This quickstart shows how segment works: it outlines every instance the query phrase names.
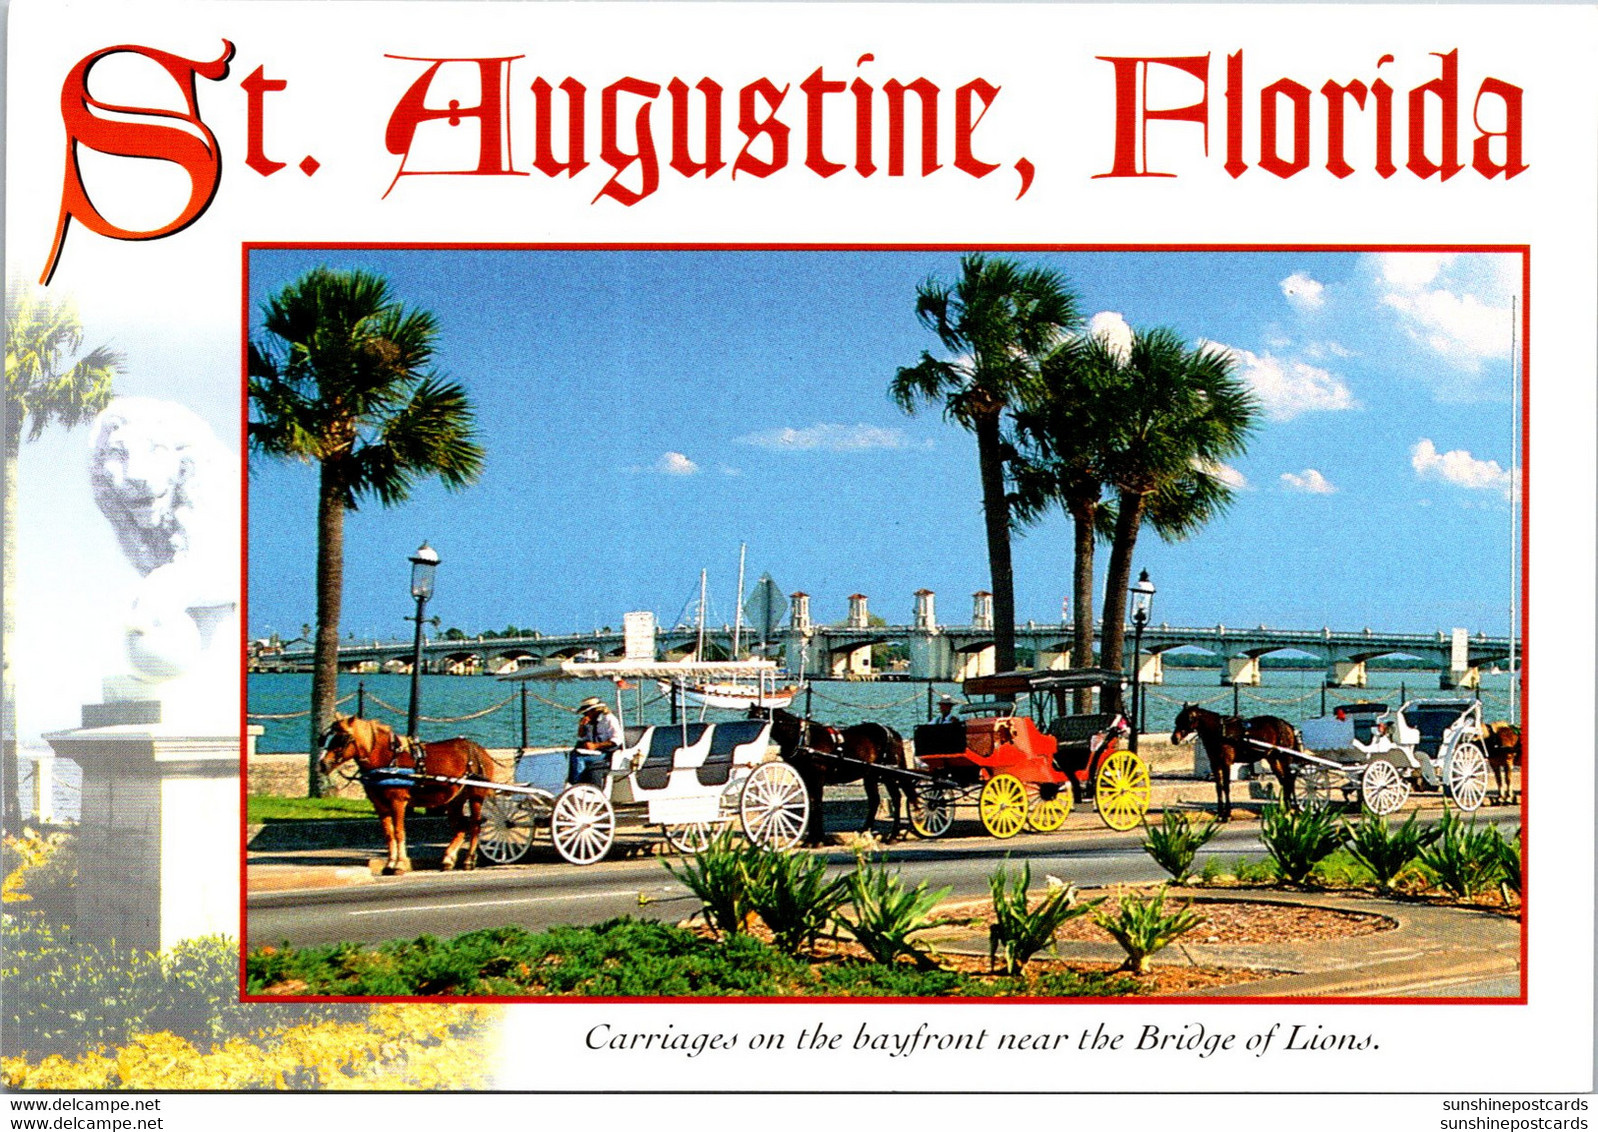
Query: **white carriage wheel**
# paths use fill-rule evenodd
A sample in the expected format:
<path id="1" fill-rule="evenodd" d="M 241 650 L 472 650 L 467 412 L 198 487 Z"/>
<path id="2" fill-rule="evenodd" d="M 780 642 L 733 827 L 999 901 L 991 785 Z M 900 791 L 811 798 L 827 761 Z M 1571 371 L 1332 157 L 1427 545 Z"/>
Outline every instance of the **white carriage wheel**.
<path id="1" fill-rule="evenodd" d="M 1326 768 L 1311 764 L 1298 767 L 1294 777 L 1294 795 L 1300 807 L 1315 806 L 1324 807 L 1330 804 L 1331 784 L 1330 773 Z"/>
<path id="2" fill-rule="evenodd" d="M 943 787 L 924 787 L 916 791 L 914 800 L 909 809 L 910 824 L 915 833 L 922 838 L 933 839 L 943 836 L 952 826 L 955 800 L 953 792 Z"/>
<path id="3" fill-rule="evenodd" d="M 662 826 L 663 835 L 668 844 L 677 852 L 689 855 L 700 853 L 707 848 L 718 831 L 719 823 L 703 822 L 680 824 L 667 824 Z"/>
<path id="4" fill-rule="evenodd" d="M 1467 742 L 1456 745 L 1448 760 L 1446 779 L 1450 794 L 1461 810 L 1473 811 L 1480 807 L 1485 798 L 1488 787 L 1488 767 L 1481 749 L 1474 743 Z"/>
<path id="5" fill-rule="evenodd" d="M 1383 816 L 1393 813 L 1402 807 L 1410 796 L 1410 785 L 1392 762 L 1384 758 L 1377 758 L 1368 763 L 1361 777 L 1361 800 L 1364 808 L 1373 814 Z"/>
<path id="6" fill-rule="evenodd" d="M 762 848 L 785 850 L 798 845 L 804 836 L 810 811 L 810 801 L 802 779 L 794 768 L 785 762 L 769 762 L 756 767 L 745 781 L 739 803 L 739 811 L 744 833 L 752 843 Z"/>
<path id="7" fill-rule="evenodd" d="M 489 796 L 483 803 L 479 847 L 482 855 L 495 864 L 511 864 L 523 859 L 534 840 L 536 820 L 539 808 L 532 797 L 518 794 L 500 793 Z"/>
<path id="8" fill-rule="evenodd" d="M 584 865 L 600 861 L 608 852 L 615 837 L 615 814 L 610 802 L 601 790 L 589 784 L 579 784 L 568 788 L 556 799 L 550 818 L 552 840 L 558 853 L 571 864 Z"/>

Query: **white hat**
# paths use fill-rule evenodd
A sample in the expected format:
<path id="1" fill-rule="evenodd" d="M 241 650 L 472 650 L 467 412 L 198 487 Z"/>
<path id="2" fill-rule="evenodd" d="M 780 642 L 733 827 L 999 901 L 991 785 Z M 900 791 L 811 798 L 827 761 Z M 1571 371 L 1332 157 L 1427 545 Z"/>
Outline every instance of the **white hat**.
<path id="1" fill-rule="evenodd" d="M 578 714 L 586 714 L 591 711 L 596 710 L 604 710 L 606 706 L 604 702 L 599 697 L 590 696 L 583 700 L 578 706 L 577 710 Z"/>

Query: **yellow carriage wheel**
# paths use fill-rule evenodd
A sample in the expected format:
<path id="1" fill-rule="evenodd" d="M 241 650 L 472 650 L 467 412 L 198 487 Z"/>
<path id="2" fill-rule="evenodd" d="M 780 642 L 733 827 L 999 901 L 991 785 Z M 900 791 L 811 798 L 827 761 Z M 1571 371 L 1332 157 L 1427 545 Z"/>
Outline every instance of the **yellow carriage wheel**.
<path id="1" fill-rule="evenodd" d="M 1141 822 L 1150 805 L 1151 787 L 1150 773 L 1147 764 L 1138 756 L 1129 751 L 1116 751 L 1103 762 L 1096 778 L 1095 797 L 1101 818 L 1110 828 L 1121 831 L 1131 830 Z"/>
<path id="2" fill-rule="evenodd" d="M 1033 832 L 1046 833 L 1057 831 L 1062 827 L 1072 808 L 1073 797 L 1070 785 L 1066 784 L 1056 788 L 1052 798 L 1045 799 L 1041 791 L 1033 797 L 1027 815 L 1027 828 Z"/>
<path id="3" fill-rule="evenodd" d="M 1019 779 L 1007 774 L 1000 774 L 991 779 L 984 785 L 979 798 L 979 811 L 982 823 L 989 834 L 1002 839 L 1013 837 L 1025 827 L 1028 810 L 1028 801 L 1026 789 Z"/>

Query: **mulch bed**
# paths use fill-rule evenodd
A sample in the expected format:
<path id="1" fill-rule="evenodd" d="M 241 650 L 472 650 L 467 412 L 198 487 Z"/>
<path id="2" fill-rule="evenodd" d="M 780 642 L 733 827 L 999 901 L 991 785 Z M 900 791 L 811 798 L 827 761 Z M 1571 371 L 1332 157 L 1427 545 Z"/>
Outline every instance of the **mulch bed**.
<path id="1" fill-rule="evenodd" d="M 1267 944 L 1275 942 L 1346 938 L 1374 934 L 1394 928 L 1396 923 L 1383 915 L 1345 912 L 1323 908 L 1242 900 L 1214 902 L 1206 899 L 1192 906 L 1206 921 L 1183 937 L 1181 942 L 1215 944 Z M 988 901 L 972 901 L 943 907 L 944 918 L 981 929 L 994 922 Z M 1069 921 L 1057 932 L 1062 941 L 1115 942 L 1088 914 Z M 1083 889 L 1078 898 L 1084 900 L 1106 897 L 1099 911 L 1113 916 L 1118 912 L 1122 893 L 1140 893 L 1138 888 Z M 1168 907 L 1180 907 L 1184 900 L 1168 897 Z"/>

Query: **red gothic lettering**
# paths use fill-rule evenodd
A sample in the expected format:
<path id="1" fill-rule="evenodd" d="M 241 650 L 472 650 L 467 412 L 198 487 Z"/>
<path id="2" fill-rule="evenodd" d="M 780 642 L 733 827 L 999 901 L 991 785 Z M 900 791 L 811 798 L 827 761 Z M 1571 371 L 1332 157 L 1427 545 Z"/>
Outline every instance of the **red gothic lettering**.
<path id="1" fill-rule="evenodd" d="M 1207 55 L 1186 57 L 1097 57 L 1113 65 L 1115 76 L 1115 149 L 1111 170 L 1094 177 L 1171 177 L 1177 174 L 1149 171 L 1147 152 L 1147 121 L 1185 121 L 1201 124 L 1204 129 L 1204 153 L 1208 155 L 1208 75 L 1209 59 Z M 1187 106 L 1171 108 L 1149 108 L 1146 104 L 1146 75 L 1150 65 L 1167 66 L 1187 73 L 1200 80 L 1202 93 L 1198 101 Z"/>
<path id="2" fill-rule="evenodd" d="M 196 77 L 216 81 L 226 78 L 234 46 L 224 39 L 222 53 L 216 60 L 201 62 L 143 46 L 119 44 L 85 56 L 71 69 L 63 85 L 60 104 L 67 139 L 60 211 L 57 226 L 40 282 L 47 285 L 54 273 L 72 220 L 100 235 L 120 240 L 148 240 L 170 235 L 191 225 L 211 205 L 221 176 L 221 153 L 213 132 L 202 122 L 197 104 Z M 150 229 L 127 229 L 108 221 L 94 204 L 84 184 L 79 162 L 79 146 L 107 155 L 165 161 L 180 166 L 190 181 L 188 199 L 171 221 Z M 118 105 L 101 101 L 88 94 L 88 74 L 99 61 L 120 53 L 137 54 L 167 71 L 184 96 L 184 111 Z M 184 127 L 127 119 L 129 115 L 184 123 Z M 118 118 L 98 117 L 93 111 L 117 114 Z"/>
<path id="3" fill-rule="evenodd" d="M 504 92 L 512 61 L 523 56 L 484 58 L 427 58 L 390 55 L 386 58 L 432 63 L 412 84 L 391 113 L 385 135 L 387 150 L 401 158 L 399 169 L 384 196 L 406 175 L 520 175 L 510 168 L 508 121 Z M 458 127 L 465 118 L 477 118 L 479 130 L 478 163 L 475 169 L 411 170 L 406 169 L 418 125 L 429 121 L 446 120 L 451 127 Z M 428 107 L 427 97 L 435 77 L 443 66 L 453 63 L 476 64 L 479 75 L 479 104 L 465 108 L 453 98 L 445 108 Z"/>

